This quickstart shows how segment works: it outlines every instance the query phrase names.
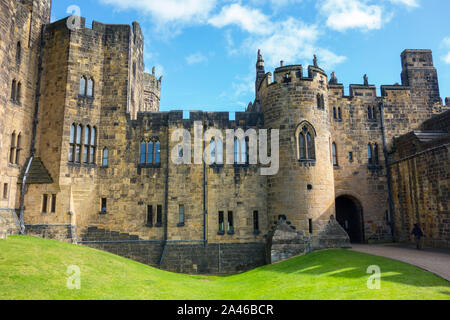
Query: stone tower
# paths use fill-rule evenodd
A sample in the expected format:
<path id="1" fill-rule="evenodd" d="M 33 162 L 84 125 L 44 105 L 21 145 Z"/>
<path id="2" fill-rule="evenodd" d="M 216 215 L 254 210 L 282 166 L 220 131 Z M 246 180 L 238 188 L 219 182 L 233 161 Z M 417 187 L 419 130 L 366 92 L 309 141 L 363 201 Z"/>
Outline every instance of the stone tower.
<path id="1" fill-rule="evenodd" d="M 330 140 L 331 142 L 329 109 L 327 105 L 327 76 L 322 69 L 312 66 L 308 66 L 308 77 L 304 78 L 301 65 L 280 66 L 275 70 L 273 82 L 271 80 L 271 73 L 267 74 L 262 81 L 258 94 L 260 99 L 266 129 L 280 129 L 280 146 L 279 159 L 280 169 L 277 175 L 268 177 L 268 212 L 269 220 L 272 224 L 282 218 L 292 223 L 293 226 L 306 234 L 317 235 L 324 227 L 334 213 L 334 184 L 333 167 L 331 161 Z"/>
<path id="2" fill-rule="evenodd" d="M 436 103 L 441 103 L 439 88 L 437 71 L 434 66 L 432 52 L 431 50 L 406 50 L 401 53 L 402 67 L 402 72 L 401 77 L 403 85 L 411 87 L 411 92 L 413 100 L 419 105 L 430 106 Z"/>

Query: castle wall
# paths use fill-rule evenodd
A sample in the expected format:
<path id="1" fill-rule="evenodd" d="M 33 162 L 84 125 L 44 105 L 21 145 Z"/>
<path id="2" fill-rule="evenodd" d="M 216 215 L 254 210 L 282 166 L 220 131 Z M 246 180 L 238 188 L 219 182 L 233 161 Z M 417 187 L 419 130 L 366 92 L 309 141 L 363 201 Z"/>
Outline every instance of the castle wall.
<path id="1" fill-rule="evenodd" d="M 393 180 L 393 192 L 396 233 L 399 241 L 413 241 L 411 231 L 415 223 L 419 224 L 425 235 L 424 241 L 427 246 L 450 248 L 450 216 L 449 203 L 450 178 L 448 164 L 450 160 L 449 156 L 450 136 L 445 134 L 436 133 L 436 129 L 442 129 L 445 122 L 448 133 L 450 111 L 447 112 L 428 121 L 424 125 L 429 131 L 413 133 L 403 136 L 395 141 L 395 149 L 394 160 L 391 165 Z"/>
<path id="2" fill-rule="evenodd" d="M 20 190 L 17 184 L 18 177 L 29 156 L 30 152 L 35 104 L 38 67 L 37 67 L 40 50 L 41 26 L 49 21 L 51 4 L 49 0 L 33 1 L 23 1 L 1 0 L 0 5 L 0 32 L 1 36 L 0 47 L 0 186 L 1 190 L 0 199 L 0 209 L 13 211 L 19 207 L 18 201 Z M 12 93 L 13 79 L 20 88 L 17 92 L 17 97 L 13 97 Z M 14 147 L 11 153 L 12 137 L 15 132 Z"/>

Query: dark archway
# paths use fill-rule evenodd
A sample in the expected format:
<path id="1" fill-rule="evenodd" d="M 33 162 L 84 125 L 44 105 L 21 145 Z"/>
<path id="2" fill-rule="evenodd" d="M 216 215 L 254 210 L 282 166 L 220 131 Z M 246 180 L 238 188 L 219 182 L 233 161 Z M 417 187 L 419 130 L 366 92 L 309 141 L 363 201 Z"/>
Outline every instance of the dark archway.
<path id="1" fill-rule="evenodd" d="M 360 203 L 357 199 L 350 196 L 341 196 L 336 199 L 336 219 L 339 223 L 346 231 L 350 238 L 351 243 L 364 243 L 364 225 L 363 212 L 362 207 Z"/>

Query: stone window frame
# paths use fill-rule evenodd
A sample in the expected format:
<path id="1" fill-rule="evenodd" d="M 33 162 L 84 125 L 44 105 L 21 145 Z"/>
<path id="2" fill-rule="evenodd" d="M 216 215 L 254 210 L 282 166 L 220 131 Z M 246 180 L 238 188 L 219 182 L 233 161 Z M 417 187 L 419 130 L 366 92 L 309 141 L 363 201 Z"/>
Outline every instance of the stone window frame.
<path id="1" fill-rule="evenodd" d="M 98 130 L 96 126 L 86 125 L 79 123 L 73 122 L 70 127 L 69 142 L 69 150 L 68 163 L 72 164 L 88 166 L 95 166 L 97 162 L 97 146 Z"/>
<path id="2" fill-rule="evenodd" d="M 94 98 L 95 94 L 95 81 L 93 77 L 89 77 L 87 80 L 86 87 L 86 97 L 90 98 Z"/>
<path id="3" fill-rule="evenodd" d="M 154 216 L 153 211 L 153 205 L 151 204 L 149 205 L 147 205 L 146 218 L 147 219 L 146 226 L 150 228 L 153 227 L 153 220 Z"/>
<path id="4" fill-rule="evenodd" d="M 140 140 L 139 147 L 139 153 L 138 166 L 141 167 L 161 168 L 161 140 L 157 137 L 153 137 L 149 139 L 144 139 Z"/>
<path id="5" fill-rule="evenodd" d="M 104 147 L 102 151 L 102 167 L 105 168 L 109 167 L 109 149 L 106 147 Z"/>
<path id="6" fill-rule="evenodd" d="M 324 95 L 320 93 L 319 92 L 316 96 L 316 100 L 317 106 L 318 109 L 323 110 L 325 109 L 325 102 Z"/>
<path id="7" fill-rule="evenodd" d="M 51 199 L 50 204 L 50 213 L 56 213 L 56 202 L 57 198 L 56 200 L 57 195 L 55 194 L 51 194 L 50 199 Z"/>
<path id="8" fill-rule="evenodd" d="M 227 231 L 228 235 L 234 235 L 235 233 L 235 226 L 234 221 L 235 223 L 234 215 L 234 211 L 230 210 L 228 210 L 227 215 Z"/>
<path id="9" fill-rule="evenodd" d="M 179 204 L 179 224 L 178 222 L 177 227 L 184 227 L 185 225 L 186 220 L 186 216 L 185 205 L 183 204 Z"/>
<path id="10" fill-rule="evenodd" d="M 225 218 L 224 211 L 219 211 L 218 214 L 218 235 L 225 235 Z"/>
<path id="11" fill-rule="evenodd" d="M 236 137 L 234 139 L 234 165 L 237 166 L 248 166 L 249 164 L 249 139 L 250 138 L 246 137 L 241 141 Z"/>
<path id="12" fill-rule="evenodd" d="M 163 206 L 161 205 L 157 205 L 156 218 L 156 222 L 155 227 L 160 228 L 163 226 Z"/>
<path id="13" fill-rule="evenodd" d="M 21 65 L 22 57 L 22 50 L 21 41 L 18 41 L 16 47 L 16 62 L 17 66 L 19 66 Z"/>
<path id="14" fill-rule="evenodd" d="M 316 162 L 316 155 L 315 140 L 317 136 L 316 130 L 312 124 L 305 120 L 298 124 L 295 132 L 295 136 L 297 156 L 297 160 L 301 162 Z"/>
<path id="15" fill-rule="evenodd" d="M 15 164 L 16 146 L 16 131 L 12 131 L 14 132 L 11 135 L 10 153 L 9 158 L 9 164 Z"/>
<path id="16" fill-rule="evenodd" d="M 368 168 L 371 170 L 377 170 L 381 169 L 380 162 L 379 147 L 378 143 L 374 143 L 370 142 L 367 147 L 368 157 Z"/>
<path id="17" fill-rule="evenodd" d="M 373 105 L 369 105 L 367 108 L 367 117 L 369 122 L 377 122 L 377 116 L 376 107 Z"/>
<path id="18" fill-rule="evenodd" d="M 210 141 L 209 149 L 210 165 L 212 167 L 220 167 L 224 165 L 224 151 L 223 153 L 224 147 L 224 141 L 221 139 L 219 139 L 220 143 L 218 145 L 216 142 L 216 137 L 213 136 Z"/>
<path id="19" fill-rule="evenodd" d="M 14 78 L 12 82 L 11 89 L 11 94 L 10 99 L 13 103 L 20 104 L 21 104 L 22 90 L 22 85 L 21 81 L 20 81 L 15 78 Z"/>
<path id="20" fill-rule="evenodd" d="M 336 142 L 332 142 L 332 161 L 334 168 L 338 168 L 339 167 L 338 154 L 338 150 Z"/>

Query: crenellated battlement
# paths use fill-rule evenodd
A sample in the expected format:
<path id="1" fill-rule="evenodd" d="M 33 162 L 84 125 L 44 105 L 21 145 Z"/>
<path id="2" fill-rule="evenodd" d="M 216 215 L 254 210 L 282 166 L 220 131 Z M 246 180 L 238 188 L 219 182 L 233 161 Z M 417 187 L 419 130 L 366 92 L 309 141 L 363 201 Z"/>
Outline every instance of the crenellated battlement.
<path id="1" fill-rule="evenodd" d="M 192 127 L 196 121 L 199 121 L 208 127 L 227 128 L 233 128 L 238 127 L 242 128 L 253 127 L 262 127 L 264 121 L 263 114 L 258 112 L 236 112 L 235 116 L 235 120 L 230 120 L 230 112 L 213 112 L 193 111 L 189 112 L 189 118 L 183 118 L 184 111 L 169 111 L 167 112 L 138 112 L 137 119 L 132 121 L 132 126 L 134 127 L 145 126 L 150 123 L 158 123 L 159 125 L 166 126 L 180 124 L 186 127 Z"/>

